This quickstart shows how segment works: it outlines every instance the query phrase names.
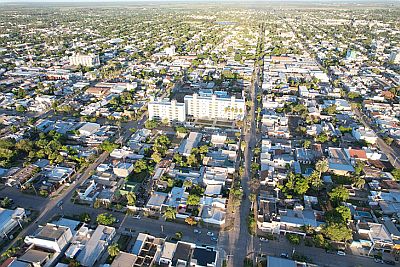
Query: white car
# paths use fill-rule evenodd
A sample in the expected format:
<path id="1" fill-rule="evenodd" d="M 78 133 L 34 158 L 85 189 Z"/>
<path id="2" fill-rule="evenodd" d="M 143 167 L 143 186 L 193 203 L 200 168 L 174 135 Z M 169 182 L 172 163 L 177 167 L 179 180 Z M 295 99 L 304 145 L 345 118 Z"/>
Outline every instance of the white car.
<path id="1" fill-rule="evenodd" d="M 194 233 L 199 234 L 201 234 L 201 230 L 197 229 L 194 229 Z"/>
<path id="2" fill-rule="evenodd" d="M 344 256 L 346 255 L 346 253 L 342 251 L 337 251 L 337 255 Z"/>
<path id="3" fill-rule="evenodd" d="M 270 240 L 266 239 L 268 238 L 260 237 L 260 241 L 263 242 L 267 242 Z"/>
<path id="4" fill-rule="evenodd" d="M 133 215 L 132 218 L 137 219 L 139 219 L 140 221 L 141 217 L 140 215 Z"/>
<path id="5" fill-rule="evenodd" d="M 208 233 L 207 231 L 207 236 L 211 236 L 209 237 L 214 236 L 214 233 L 210 231 Z"/>

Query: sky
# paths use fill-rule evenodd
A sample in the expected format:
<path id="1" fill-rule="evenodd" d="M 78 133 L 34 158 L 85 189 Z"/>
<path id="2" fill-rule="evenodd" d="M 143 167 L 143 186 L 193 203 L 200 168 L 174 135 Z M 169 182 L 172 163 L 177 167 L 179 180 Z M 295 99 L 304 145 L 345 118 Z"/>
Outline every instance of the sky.
<path id="1" fill-rule="evenodd" d="M 317 2 L 321 3 L 326 2 L 350 2 L 348 3 L 355 2 L 400 2 L 399 0 L 0 0 L 0 3 L 25 3 L 34 2 L 38 3 L 49 2 L 61 2 L 68 3 L 91 2 L 111 2 L 109 3 L 116 2 L 114 3 L 123 2 L 133 2 L 131 3 L 138 2 L 241 2 L 245 1 L 246 2 Z"/>

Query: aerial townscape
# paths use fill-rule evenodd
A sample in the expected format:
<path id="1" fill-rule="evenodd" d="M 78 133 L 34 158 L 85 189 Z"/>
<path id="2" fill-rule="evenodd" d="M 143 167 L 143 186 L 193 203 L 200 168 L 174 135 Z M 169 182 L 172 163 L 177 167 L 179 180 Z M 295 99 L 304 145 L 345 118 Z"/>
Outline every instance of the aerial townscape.
<path id="1" fill-rule="evenodd" d="M 152 266 L 201 267 L 359 267 L 400 265 L 400 1 L 395 1 L 239 1 L 124 1 L 120 2 L 38 1 L 33 2 L 0 0 L 0 267 L 148 267 Z"/>

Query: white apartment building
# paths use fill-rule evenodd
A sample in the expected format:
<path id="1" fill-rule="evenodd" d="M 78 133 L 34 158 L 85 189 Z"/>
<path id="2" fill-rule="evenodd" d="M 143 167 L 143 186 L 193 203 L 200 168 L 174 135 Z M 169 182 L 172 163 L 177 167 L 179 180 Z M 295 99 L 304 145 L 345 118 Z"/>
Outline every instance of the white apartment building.
<path id="1" fill-rule="evenodd" d="M 195 117 L 193 118 L 212 119 L 237 120 L 242 120 L 244 117 L 246 108 L 245 103 L 245 98 L 238 99 L 234 96 L 229 97 L 225 92 L 206 92 L 200 91 L 199 94 L 187 95 L 184 99 L 185 104 L 186 108 L 186 114 Z"/>
<path id="2" fill-rule="evenodd" d="M 186 120 L 185 105 L 184 103 L 179 103 L 175 100 L 170 100 L 172 101 L 162 99 L 156 100 L 153 97 L 148 104 L 148 112 L 150 120 L 161 120 L 176 121 L 183 122 Z"/>
<path id="3" fill-rule="evenodd" d="M 69 57 L 70 65 L 78 66 L 79 65 L 90 67 L 101 65 L 100 64 L 99 56 L 97 55 L 92 54 L 86 55 L 77 54 Z"/>

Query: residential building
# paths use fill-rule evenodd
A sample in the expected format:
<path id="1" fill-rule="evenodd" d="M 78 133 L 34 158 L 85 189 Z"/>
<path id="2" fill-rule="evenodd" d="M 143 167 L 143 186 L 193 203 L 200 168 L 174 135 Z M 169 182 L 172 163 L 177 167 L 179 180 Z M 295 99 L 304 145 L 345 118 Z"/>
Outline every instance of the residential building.
<path id="1" fill-rule="evenodd" d="M 92 67 L 99 66 L 100 64 L 100 60 L 98 55 L 91 54 L 85 55 L 80 54 L 76 54 L 74 55 L 69 57 L 70 64 L 76 66 L 82 65 L 83 66 Z"/>
<path id="2" fill-rule="evenodd" d="M 203 119 L 207 119 L 211 120 L 215 119 L 228 120 L 243 120 L 246 108 L 244 98 L 237 98 L 234 96 L 229 97 L 226 92 L 222 92 L 218 91 L 214 92 L 210 90 L 205 90 L 192 95 L 186 95 L 184 99 L 186 111 L 186 115 L 194 118 Z"/>
<path id="3" fill-rule="evenodd" d="M 60 252 L 64 250 L 71 240 L 72 238 L 72 233 L 69 227 L 55 225 L 50 223 L 49 223 L 44 226 L 38 229 L 34 235 L 30 236 L 26 236 L 24 242 L 28 244 L 33 244 L 38 247 L 52 251 L 56 252 Z"/>
<path id="4" fill-rule="evenodd" d="M 162 120 L 160 121 L 168 120 L 169 122 L 174 121 L 181 122 L 185 122 L 186 118 L 185 103 L 179 103 L 175 100 L 170 100 L 172 101 L 162 99 L 156 100 L 154 98 L 150 98 L 150 102 L 148 104 L 148 112 L 150 120 Z"/>

